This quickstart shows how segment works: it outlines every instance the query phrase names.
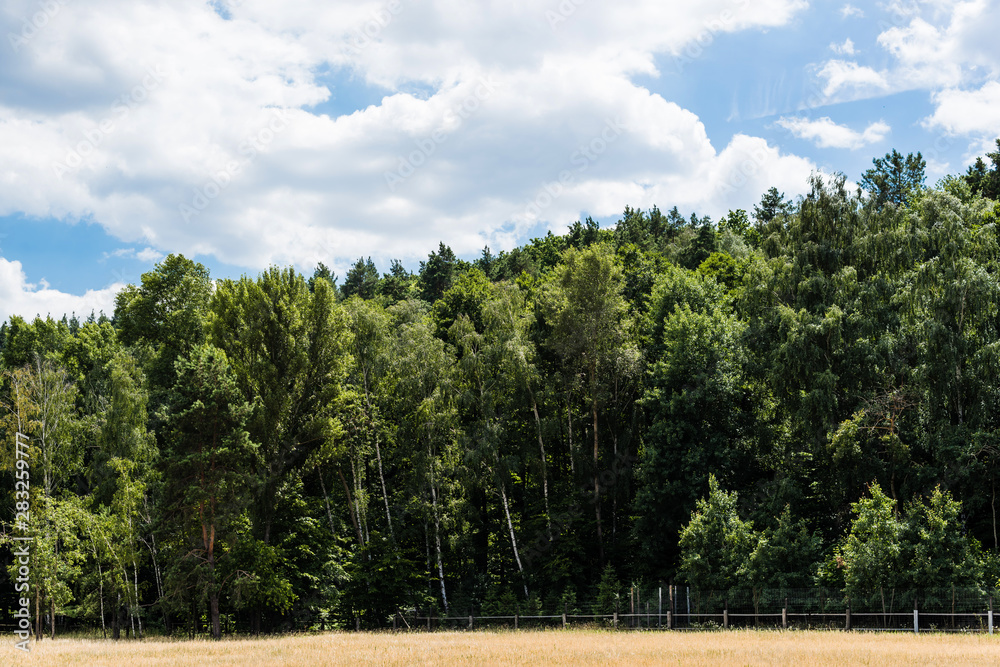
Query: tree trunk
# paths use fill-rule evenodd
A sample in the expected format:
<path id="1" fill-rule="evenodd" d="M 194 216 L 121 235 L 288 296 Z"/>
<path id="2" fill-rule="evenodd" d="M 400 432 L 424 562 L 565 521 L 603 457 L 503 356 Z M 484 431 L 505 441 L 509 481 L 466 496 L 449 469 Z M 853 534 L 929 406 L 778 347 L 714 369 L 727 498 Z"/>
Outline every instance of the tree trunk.
<path id="1" fill-rule="evenodd" d="M 365 544 L 358 519 L 355 515 L 354 510 L 354 503 L 350 489 L 341 471 L 338 468 L 337 472 L 342 482 L 347 498 L 350 515 L 356 531 L 359 542 L 359 548 L 364 547 Z"/>
<path id="2" fill-rule="evenodd" d="M 138 630 L 138 637 L 143 639 L 143 632 L 140 613 L 139 615 L 140 605 L 138 583 L 137 565 L 135 560 L 133 558 L 133 568 L 135 599 L 135 615 L 137 620 Z"/>
<path id="3" fill-rule="evenodd" d="M 553 538 L 547 479 L 547 463 L 538 408 L 534 394 L 528 385 L 528 390 L 531 397 L 534 416 L 536 424 L 537 434 L 540 451 L 543 486 L 543 493 L 547 531 L 548 541 L 552 542 Z"/>
<path id="4" fill-rule="evenodd" d="M 599 475 L 599 447 L 596 381 L 596 367 L 593 363 L 590 370 L 592 401 L 593 437 L 594 490 L 594 503 L 597 534 L 600 562 L 604 562 L 603 540 L 601 516 L 601 505 Z"/>
<path id="5" fill-rule="evenodd" d="M 328 495 L 322 475 L 321 469 L 317 468 L 317 472 L 319 479 L 324 499 L 326 511 L 332 535 L 336 535 L 335 524 L 332 515 L 332 513 Z"/>
<path id="6" fill-rule="evenodd" d="M 380 449 L 379 439 L 376 435 L 375 440 L 375 446 L 381 486 L 385 508 L 387 519 L 387 523 L 390 534 L 390 538 L 393 544 L 395 544 L 395 539 L 394 530 L 391 517 L 390 507 L 388 501 L 387 489 L 383 469 L 382 459 Z"/>
<path id="7" fill-rule="evenodd" d="M 164 629 L 168 636 L 171 634 L 171 625 L 167 611 L 162 607 L 162 603 L 164 599 L 162 580 L 162 573 L 158 563 L 158 554 L 155 542 L 155 533 L 151 532 L 149 536 L 150 541 L 142 540 L 149 550 L 154 570 L 154 577 L 157 589 L 157 600 L 161 603 L 161 608 L 164 619 Z"/>
<path id="8" fill-rule="evenodd" d="M 571 392 L 567 386 L 566 398 L 568 435 L 568 447 L 570 458 L 571 473 L 575 474 L 573 435 L 572 408 L 571 403 Z"/>
<path id="9" fill-rule="evenodd" d="M 513 528 L 507 495 L 505 491 L 505 484 L 500 484 L 501 495 L 505 512 L 514 555 L 521 575 L 526 601 L 529 597 L 524 570 L 519 554 L 515 533 Z"/>
<path id="10" fill-rule="evenodd" d="M 998 541 L 996 510 L 996 501 L 995 478 L 992 478 L 992 497 L 991 502 L 992 516 L 993 536 L 994 534 L 995 550 L 1000 548 L 1000 541 Z"/>
<path id="11" fill-rule="evenodd" d="M 219 610 L 219 595 L 215 580 L 214 568 L 213 566 L 212 579 L 212 587 L 210 595 L 210 609 L 212 628 L 212 632 L 213 638 L 217 640 L 221 639 L 220 617 Z"/>
<path id="12" fill-rule="evenodd" d="M 433 458 L 430 446 L 428 444 L 428 451 L 430 470 L 430 486 L 432 501 L 432 510 L 435 527 L 435 538 L 436 556 L 442 601 L 447 615 L 449 610 L 449 606 L 447 598 L 445 580 L 443 569 L 443 562 L 440 532 L 440 522 L 437 509 L 436 489 L 433 476 Z"/>
<path id="13" fill-rule="evenodd" d="M 388 526 L 391 540 L 395 545 L 395 538 L 388 499 L 387 488 L 383 468 L 379 439 L 377 431 L 374 427 L 374 413 L 371 402 L 368 373 L 367 367 L 363 373 L 364 381 L 365 401 L 368 413 L 373 423 L 371 428 L 375 434 L 374 441 L 376 452 L 380 481 L 386 513 Z"/>

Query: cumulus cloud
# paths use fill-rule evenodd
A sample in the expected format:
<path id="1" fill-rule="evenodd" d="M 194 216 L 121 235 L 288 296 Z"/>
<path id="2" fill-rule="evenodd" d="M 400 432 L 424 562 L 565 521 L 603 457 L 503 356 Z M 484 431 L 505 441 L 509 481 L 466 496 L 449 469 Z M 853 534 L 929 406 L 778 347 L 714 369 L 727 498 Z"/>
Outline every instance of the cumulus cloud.
<path id="1" fill-rule="evenodd" d="M 951 134 L 985 135 L 991 139 L 1000 135 L 1000 83 L 991 80 L 978 89 L 969 90 L 949 89 L 935 93 L 932 98 L 936 108 L 934 112 L 925 122 L 929 127 L 940 128 Z"/>
<path id="2" fill-rule="evenodd" d="M 43 279 L 37 284 L 28 283 L 21 262 L 0 257 L 0 321 L 7 321 L 13 314 L 32 320 L 35 316 L 60 318 L 65 314 L 76 313 L 81 316 L 103 312 L 110 316 L 114 311 L 114 295 L 125 285 L 115 284 L 100 290 L 89 290 L 81 296 L 69 294 L 51 289 Z"/>
<path id="3" fill-rule="evenodd" d="M 830 117 L 824 117 L 814 120 L 798 117 L 783 117 L 776 121 L 778 125 L 788 130 L 798 138 L 813 141 L 819 148 L 842 148 L 855 150 L 884 140 L 891 130 L 890 126 L 882 121 L 873 122 L 862 132 L 856 131 L 844 125 L 837 124 Z"/>
<path id="4" fill-rule="evenodd" d="M 0 64 L 0 215 L 17 212 L 70 219 L 93 219 L 147 261 L 164 252 L 213 255 L 225 263 L 253 268 L 284 262 L 306 267 L 321 261 L 340 269 L 358 255 L 415 260 L 442 238 L 465 254 L 485 245 L 508 248 L 541 223 L 560 229 L 585 211 L 596 216 L 618 214 L 624 204 L 686 205 L 706 211 L 719 204 L 710 198 L 728 178 L 729 162 L 751 139 L 735 138 L 726 146 L 713 146 L 697 116 L 632 82 L 636 73 L 656 76 L 655 55 L 684 53 L 686 46 L 726 32 L 782 26 L 809 4 L 804 0 L 710 1 L 665 5 L 657 0 L 539 5 L 518 0 L 460 4 L 450 0 L 306 1 L 287 6 L 259 0 L 226 3 L 93 0 L 88 3 L 66 3 Z M 752 187 L 794 174 L 801 189 L 813 165 L 763 145 L 754 177 L 735 180 L 755 184 L 732 199 L 758 197 Z M 312 112 L 352 79 L 382 93 L 379 102 L 341 117 Z M 0 33 L 21 35 L 22 20 L 38 10 L 30 0 L 11 0 L 0 15 Z M 559 183 L 563 170 L 573 175 L 552 202 L 531 208 L 546 184 Z M 608 125 L 621 119 L 622 129 L 612 142 L 602 138 Z M 600 139 L 605 147 L 592 158 L 577 155 Z"/>
<path id="5" fill-rule="evenodd" d="M 842 18 L 864 18 L 864 11 L 861 9 L 850 4 L 845 4 L 840 11 Z"/>

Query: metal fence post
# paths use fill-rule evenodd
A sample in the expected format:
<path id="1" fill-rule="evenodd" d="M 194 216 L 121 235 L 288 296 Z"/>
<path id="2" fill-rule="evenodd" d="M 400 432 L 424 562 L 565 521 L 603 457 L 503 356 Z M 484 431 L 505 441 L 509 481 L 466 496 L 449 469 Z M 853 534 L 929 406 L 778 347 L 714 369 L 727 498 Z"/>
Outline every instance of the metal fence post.
<path id="1" fill-rule="evenodd" d="M 914 633 L 919 633 L 919 616 L 918 605 L 916 595 L 914 598 L 913 621 L 913 625 Z"/>
<path id="2" fill-rule="evenodd" d="M 662 585 L 658 590 L 658 628 L 662 629 Z"/>

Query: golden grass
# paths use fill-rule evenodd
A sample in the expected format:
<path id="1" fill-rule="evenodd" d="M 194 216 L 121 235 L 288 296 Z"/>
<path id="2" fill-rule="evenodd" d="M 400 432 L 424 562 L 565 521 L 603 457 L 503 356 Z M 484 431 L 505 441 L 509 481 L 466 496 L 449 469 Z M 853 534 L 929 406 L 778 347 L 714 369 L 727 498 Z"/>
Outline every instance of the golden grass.
<path id="1" fill-rule="evenodd" d="M 1000 637 L 977 635 L 843 633 L 836 631 L 755 631 L 638 633 L 589 630 L 511 632 L 369 633 L 335 633 L 254 640 L 192 641 L 148 640 L 137 642 L 64 639 L 33 644 L 30 656 L 16 650 L 10 640 L 0 650 L 0 665 L 72 665 L 130 667 L 141 665 L 235 665 L 247 667 L 262 665 L 543 665 L 917 665 L 1000 665 Z"/>

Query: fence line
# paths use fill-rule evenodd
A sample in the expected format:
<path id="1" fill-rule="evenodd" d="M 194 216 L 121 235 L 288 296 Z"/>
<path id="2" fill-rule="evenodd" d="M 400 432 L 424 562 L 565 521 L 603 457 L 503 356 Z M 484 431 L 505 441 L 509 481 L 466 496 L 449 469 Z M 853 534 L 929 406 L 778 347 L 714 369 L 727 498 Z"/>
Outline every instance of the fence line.
<path id="1" fill-rule="evenodd" d="M 882 590 L 864 594 L 818 589 L 769 589 L 721 591 L 692 591 L 686 587 L 671 586 L 642 591 L 637 586 L 629 589 L 628 610 L 586 614 L 565 604 L 561 614 L 488 613 L 441 616 L 430 610 L 410 609 L 406 616 L 413 620 L 412 626 L 430 631 L 438 629 L 470 629 L 495 627 L 550 626 L 567 628 L 572 624 L 586 623 L 631 630 L 691 630 L 745 628 L 813 629 L 922 632 L 933 631 L 994 632 L 993 603 L 995 591 L 956 588 L 918 591 Z"/>

